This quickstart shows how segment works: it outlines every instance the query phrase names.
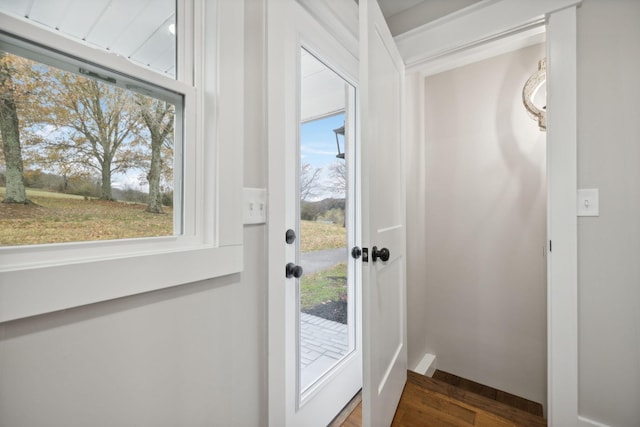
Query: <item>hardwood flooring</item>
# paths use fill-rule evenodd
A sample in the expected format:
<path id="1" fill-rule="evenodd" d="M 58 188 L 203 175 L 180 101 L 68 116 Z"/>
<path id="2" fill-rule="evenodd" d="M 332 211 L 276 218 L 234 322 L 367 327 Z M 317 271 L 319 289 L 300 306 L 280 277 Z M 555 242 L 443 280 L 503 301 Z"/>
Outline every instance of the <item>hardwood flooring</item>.
<path id="1" fill-rule="evenodd" d="M 484 427 L 518 427 L 522 426 L 533 427 L 547 427 L 546 420 L 540 417 L 498 401 L 446 383 L 442 381 L 428 377 L 409 371 L 407 381 L 391 427 L 467 427 L 471 426 Z M 362 406 L 361 402 L 342 424 L 343 427 L 362 427 Z"/>
<path id="2" fill-rule="evenodd" d="M 442 371 L 436 370 L 432 378 L 439 380 L 467 391 L 472 392 L 508 405 L 541 417 L 543 416 L 543 408 L 541 404 L 523 398 L 467 379 Z"/>

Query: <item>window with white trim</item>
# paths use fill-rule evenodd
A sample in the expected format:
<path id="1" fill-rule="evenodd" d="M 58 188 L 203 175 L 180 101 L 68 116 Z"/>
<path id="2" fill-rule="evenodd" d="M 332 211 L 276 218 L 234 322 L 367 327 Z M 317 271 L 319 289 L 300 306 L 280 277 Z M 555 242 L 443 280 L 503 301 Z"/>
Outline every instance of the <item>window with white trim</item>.
<path id="1" fill-rule="evenodd" d="M 242 2 L 189 0 L 149 2 L 104 0 L 99 7 L 64 10 L 69 1 L 16 1 L 0 7 L 0 80 L 3 110 L 14 113 L 20 125 L 12 127 L 11 118 L 1 117 L 4 153 L 0 156 L 0 197 L 14 202 L 16 170 L 22 172 L 27 204 L 2 203 L 0 226 L 15 232 L 0 235 L 0 321 L 62 309 L 237 272 L 242 268 L 242 228 L 240 211 L 242 128 L 242 61 L 243 25 Z M 15 156 L 15 135 L 22 150 Z M 23 163 L 16 167 L 16 156 Z M 59 206 L 71 206 L 67 212 Z"/>
<path id="2" fill-rule="evenodd" d="M 183 230 L 182 201 L 182 164 L 185 93 L 177 93 L 31 44 L 8 36 L 0 36 L 0 132 L 4 147 L 0 155 L 0 194 L 4 199 L 0 207 L 0 246 L 56 243 L 181 235 Z"/>

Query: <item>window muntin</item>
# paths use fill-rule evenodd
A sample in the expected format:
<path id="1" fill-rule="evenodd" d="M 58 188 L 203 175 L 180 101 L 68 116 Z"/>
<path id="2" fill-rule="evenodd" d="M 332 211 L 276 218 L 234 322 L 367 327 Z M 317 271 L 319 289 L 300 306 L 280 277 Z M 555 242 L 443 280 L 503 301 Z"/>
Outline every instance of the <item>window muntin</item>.
<path id="1" fill-rule="evenodd" d="M 9 80 L 2 90 L 13 97 L 21 126 L 19 134 L 27 195 L 32 203 L 25 205 L 0 205 L 0 230 L 0 246 L 164 236 L 182 233 L 181 163 L 173 161 L 181 158 L 183 96 L 159 87 L 17 40 L 5 37 L 0 42 L 0 58 Z M 0 188 L 7 169 L 7 161 L 0 154 Z"/>

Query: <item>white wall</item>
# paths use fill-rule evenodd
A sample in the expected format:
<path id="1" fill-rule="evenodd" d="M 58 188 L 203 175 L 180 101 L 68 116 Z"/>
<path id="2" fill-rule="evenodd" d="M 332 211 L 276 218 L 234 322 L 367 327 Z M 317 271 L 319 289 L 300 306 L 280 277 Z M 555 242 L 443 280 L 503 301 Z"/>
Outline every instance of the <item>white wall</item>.
<path id="1" fill-rule="evenodd" d="M 538 130 L 537 123 L 528 117 L 521 101 L 521 92 L 525 81 L 537 68 L 537 61 L 545 56 L 543 45 L 536 45 L 426 78 L 424 115 L 425 143 L 422 156 L 414 156 L 414 170 L 424 169 L 424 176 L 409 179 L 409 195 L 424 192 L 416 201 L 410 200 L 408 209 L 414 213 L 410 221 L 409 246 L 420 240 L 426 249 L 409 259 L 409 336 L 410 364 L 425 351 L 436 354 L 438 368 L 542 403 L 546 403 L 546 260 L 543 254 L 546 237 L 546 209 L 545 134 Z"/>
<path id="2" fill-rule="evenodd" d="M 53 426 L 226 426 L 258 426 L 266 424 L 266 287 L 265 226 L 244 226 L 245 271 L 240 274 L 11 322 L 0 324 L 0 426 L 14 427 Z M 245 186 L 266 188 L 266 154 L 263 112 L 263 27 L 260 1 L 249 0 L 247 4 L 246 77 Z"/>
<path id="3" fill-rule="evenodd" d="M 578 12 L 578 182 L 579 188 L 600 188 L 600 217 L 578 219 L 579 325 L 579 411 L 582 416 L 613 426 L 638 426 L 640 422 L 640 169 L 640 83 L 640 2 L 633 0 L 585 0 Z"/>

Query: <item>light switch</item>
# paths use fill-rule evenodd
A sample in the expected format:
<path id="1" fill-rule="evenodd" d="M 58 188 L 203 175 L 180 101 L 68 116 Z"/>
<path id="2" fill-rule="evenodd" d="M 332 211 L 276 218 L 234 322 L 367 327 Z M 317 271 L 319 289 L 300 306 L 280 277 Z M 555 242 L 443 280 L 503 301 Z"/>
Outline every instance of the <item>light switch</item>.
<path id="1" fill-rule="evenodd" d="M 243 224 L 257 224 L 266 223 L 267 215 L 267 193 L 265 188 L 243 188 Z"/>
<path id="2" fill-rule="evenodd" d="M 579 189 L 577 199 L 577 216 L 599 216 L 599 189 Z"/>

